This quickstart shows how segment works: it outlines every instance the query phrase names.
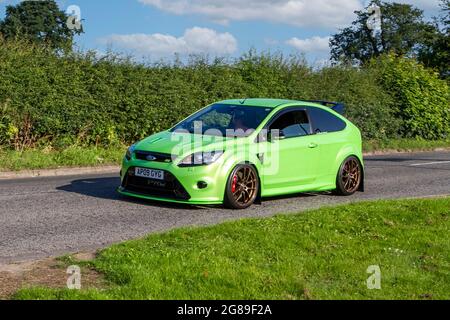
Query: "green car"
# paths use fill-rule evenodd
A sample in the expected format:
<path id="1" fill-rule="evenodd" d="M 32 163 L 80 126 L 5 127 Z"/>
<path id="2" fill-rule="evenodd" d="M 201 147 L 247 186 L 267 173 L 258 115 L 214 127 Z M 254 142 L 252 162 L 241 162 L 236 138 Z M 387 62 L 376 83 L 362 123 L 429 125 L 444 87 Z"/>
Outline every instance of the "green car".
<path id="1" fill-rule="evenodd" d="M 244 209 L 266 197 L 308 192 L 333 191 L 340 195 L 351 195 L 358 191 L 364 191 L 364 170 L 362 154 L 362 142 L 360 130 L 342 115 L 344 109 L 342 104 L 317 101 L 301 101 L 266 99 L 223 100 L 204 108 L 168 130 L 151 136 L 131 146 L 127 151 L 122 163 L 120 194 L 147 199 L 196 205 L 224 204 L 227 208 Z"/>

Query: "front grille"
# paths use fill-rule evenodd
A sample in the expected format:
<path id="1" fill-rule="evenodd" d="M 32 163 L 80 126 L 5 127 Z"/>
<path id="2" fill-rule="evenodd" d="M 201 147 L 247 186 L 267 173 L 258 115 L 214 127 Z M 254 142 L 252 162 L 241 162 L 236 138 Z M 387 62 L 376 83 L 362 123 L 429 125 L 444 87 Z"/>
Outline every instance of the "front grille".
<path id="1" fill-rule="evenodd" d="M 148 161 L 160 162 L 171 163 L 173 159 L 172 160 L 172 155 L 168 154 L 144 151 L 135 151 L 135 153 L 136 159 Z"/>
<path id="2" fill-rule="evenodd" d="M 164 171 L 165 177 L 165 181 L 139 177 L 135 176 L 135 167 L 129 169 L 127 174 L 123 180 L 122 186 L 125 190 L 144 195 L 166 198 L 177 200 L 187 201 L 191 198 L 188 192 L 184 188 L 174 175 L 167 171 Z"/>

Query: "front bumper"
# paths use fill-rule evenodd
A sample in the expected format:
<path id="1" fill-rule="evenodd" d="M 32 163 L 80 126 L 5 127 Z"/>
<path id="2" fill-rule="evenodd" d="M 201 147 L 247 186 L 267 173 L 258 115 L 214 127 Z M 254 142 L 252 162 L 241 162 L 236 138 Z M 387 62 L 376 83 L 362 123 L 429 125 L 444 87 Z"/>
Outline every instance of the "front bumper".
<path id="1" fill-rule="evenodd" d="M 216 163 L 206 166 L 190 167 L 181 168 L 172 163 L 146 161 L 133 158 L 130 160 L 124 159 L 122 164 L 121 179 L 121 185 L 118 189 L 119 193 L 129 196 L 145 199 L 169 202 L 198 205 L 205 204 L 222 204 L 223 200 L 228 171 L 220 161 Z M 137 177 L 134 174 L 136 167 L 158 170 L 162 170 L 166 173 L 164 181 L 150 179 Z M 199 183 L 204 184 L 199 186 Z"/>

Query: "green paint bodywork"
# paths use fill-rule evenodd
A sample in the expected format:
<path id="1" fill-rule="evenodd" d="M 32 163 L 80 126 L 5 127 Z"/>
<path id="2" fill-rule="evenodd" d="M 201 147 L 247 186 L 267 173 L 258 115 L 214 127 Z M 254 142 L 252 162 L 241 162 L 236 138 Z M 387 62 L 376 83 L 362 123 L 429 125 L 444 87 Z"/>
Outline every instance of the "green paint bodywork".
<path id="1" fill-rule="evenodd" d="M 161 132 L 145 139 L 136 144 L 136 150 L 177 155 L 176 160 L 170 163 L 154 162 L 136 159 L 134 155 L 131 160 L 123 159 L 121 175 L 122 180 L 130 167 L 139 167 L 164 170 L 168 171 L 175 176 L 191 196 L 190 201 L 181 201 L 138 194 L 126 191 L 119 187 L 118 192 L 130 196 L 147 199 L 197 205 L 223 203 L 226 184 L 231 171 L 240 163 L 249 163 L 257 169 L 261 184 L 260 197 L 283 195 L 303 192 L 326 191 L 336 189 L 336 180 L 339 169 L 344 160 L 350 156 L 356 156 L 363 166 L 361 133 L 357 127 L 344 117 L 330 109 L 319 104 L 300 101 L 268 99 L 249 99 L 245 100 L 229 100 L 218 102 L 219 104 L 242 105 L 258 107 L 273 108 L 270 113 L 250 137 L 236 138 L 228 138 L 175 133 L 168 131 Z M 275 114 L 286 108 L 310 106 L 322 109 L 332 113 L 346 123 L 346 128 L 338 132 L 316 134 L 277 141 L 279 151 L 273 150 L 273 142 L 265 141 L 257 143 L 257 136 Z M 225 151 L 219 160 L 210 165 L 191 167 L 179 167 L 178 163 L 187 156 L 195 152 L 205 152 L 219 150 Z M 274 152 L 279 152 L 279 166 L 277 172 L 270 172 L 270 161 Z M 207 188 L 199 189 L 197 185 L 200 180 L 208 184 Z M 318 146 L 310 149 L 311 143 Z M 187 147 L 187 152 L 182 150 Z"/>

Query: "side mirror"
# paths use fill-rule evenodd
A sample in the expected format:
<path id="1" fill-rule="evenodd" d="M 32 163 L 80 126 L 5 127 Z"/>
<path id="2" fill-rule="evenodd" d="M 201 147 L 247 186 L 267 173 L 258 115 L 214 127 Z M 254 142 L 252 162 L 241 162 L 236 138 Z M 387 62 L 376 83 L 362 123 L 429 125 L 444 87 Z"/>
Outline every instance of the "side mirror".
<path id="1" fill-rule="evenodd" d="M 284 134 L 283 130 L 279 130 L 278 132 L 274 130 L 273 132 L 272 130 L 268 132 L 268 141 L 271 142 L 279 140 L 282 140 L 286 138 L 285 134 Z M 276 132 L 279 134 L 274 134 L 272 133 Z"/>

